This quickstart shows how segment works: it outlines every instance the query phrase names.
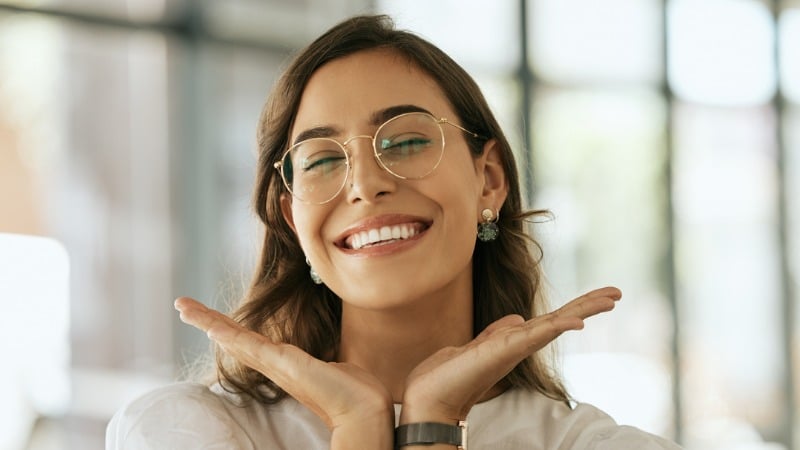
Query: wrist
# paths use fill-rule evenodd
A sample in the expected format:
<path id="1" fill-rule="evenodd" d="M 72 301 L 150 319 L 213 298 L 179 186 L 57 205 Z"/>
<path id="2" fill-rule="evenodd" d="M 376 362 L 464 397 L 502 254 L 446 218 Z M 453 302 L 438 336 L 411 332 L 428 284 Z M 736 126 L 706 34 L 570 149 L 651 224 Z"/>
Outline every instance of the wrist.
<path id="1" fill-rule="evenodd" d="M 394 448 L 394 410 L 375 411 L 371 416 L 352 416 L 340 418 L 332 429 L 330 449 L 335 450 L 352 450 L 368 448 L 388 450 Z"/>
<path id="2" fill-rule="evenodd" d="M 420 402 L 403 402 L 399 420 L 399 425 L 414 423 L 432 422 L 437 423 L 445 423 L 455 425 L 460 421 L 466 420 L 468 411 L 460 411 L 450 410 L 439 405 Z"/>

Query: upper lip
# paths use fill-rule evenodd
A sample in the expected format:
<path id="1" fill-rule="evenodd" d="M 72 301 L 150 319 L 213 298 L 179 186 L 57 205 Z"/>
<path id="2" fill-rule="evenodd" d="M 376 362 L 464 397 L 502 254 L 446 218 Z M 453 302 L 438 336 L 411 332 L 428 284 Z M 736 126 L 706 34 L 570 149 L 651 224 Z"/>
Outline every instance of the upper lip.
<path id="1" fill-rule="evenodd" d="M 432 220 L 418 216 L 405 214 L 386 214 L 364 218 L 349 226 L 336 238 L 334 242 L 336 246 L 341 248 L 345 247 L 345 240 L 354 233 L 383 227 L 409 223 L 422 223 L 425 229 L 432 225 Z"/>

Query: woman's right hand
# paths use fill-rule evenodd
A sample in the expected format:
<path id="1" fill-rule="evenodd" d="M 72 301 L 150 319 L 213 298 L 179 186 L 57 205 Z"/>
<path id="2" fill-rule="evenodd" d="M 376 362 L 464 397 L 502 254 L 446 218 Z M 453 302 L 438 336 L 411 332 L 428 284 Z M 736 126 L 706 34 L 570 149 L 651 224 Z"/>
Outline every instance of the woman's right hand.
<path id="1" fill-rule="evenodd" d="M 187 297 L 180 297 L 175 302 L 175 308 L 180 311 L 181 320 L 203 331 L 229 354 L 240 362 L 262 373 L 320 417 L 332 432 L 331 449 L 358 448 L 389 449 L 393 447 L 394 411 L 391 395 L 376 377 L 356 366 L 345 363 L 325 362 L 313 357 L 298 347 L 289 344 L 272 342 L 267 337 L 247 329 L 223 314 Z"/>

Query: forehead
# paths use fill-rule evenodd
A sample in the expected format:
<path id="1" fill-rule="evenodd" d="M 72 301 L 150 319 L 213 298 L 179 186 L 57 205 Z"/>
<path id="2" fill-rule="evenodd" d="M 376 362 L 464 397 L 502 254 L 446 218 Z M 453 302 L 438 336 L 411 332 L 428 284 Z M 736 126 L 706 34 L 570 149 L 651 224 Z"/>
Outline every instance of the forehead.
<path id="1" fill-rule="evenodd" d="M 382 49 L 363 51 L 330 61 L 317 70 L 310 79 L 303 92 L 294 125 L 290 134 L 292 139 L 301 131 L 310 127 L 329 126 L 347 132 L 363 132 L 375 112 L 398 105 L 415 105 L 431 112 L 436 116 L 452 118 L 454 114 L 446 97 L 436 81 L 407 58 L 394 51 Z"/>

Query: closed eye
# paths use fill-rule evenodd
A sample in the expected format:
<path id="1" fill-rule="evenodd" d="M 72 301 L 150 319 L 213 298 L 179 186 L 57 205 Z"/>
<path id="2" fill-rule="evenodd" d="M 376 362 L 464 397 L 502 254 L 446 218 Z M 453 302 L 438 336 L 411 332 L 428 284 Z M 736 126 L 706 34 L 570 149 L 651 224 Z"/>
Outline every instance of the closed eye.
<path id="1" fill-rule="evenodd" d="M 422 137 L 416 137 L 394 141 L 385 138 L 381 143 L 381 148 L 384 152 L 399 156 L 400 155 L 408 155 L 418 153 L 422 151 L 430 145 L 432 141 L 430 139 Z"/>
<path id="2" fill-rule="evenodd" d="M 315 171 L 327 171 L 339 166 L 343 162 L 347 159 L 343 156 L 337 156 L 339 155 L 310 159 L 305 159 L 301 167 L 304 172 Z"/>

